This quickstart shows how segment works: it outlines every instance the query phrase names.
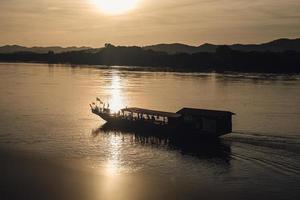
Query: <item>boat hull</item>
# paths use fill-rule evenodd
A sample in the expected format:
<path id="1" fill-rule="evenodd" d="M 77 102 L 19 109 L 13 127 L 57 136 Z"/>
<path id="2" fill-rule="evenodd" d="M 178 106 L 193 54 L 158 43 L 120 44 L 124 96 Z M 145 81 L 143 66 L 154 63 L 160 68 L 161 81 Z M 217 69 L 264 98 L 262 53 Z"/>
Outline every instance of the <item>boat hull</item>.
<path id="1" fill-rule="evenodd" d="M 226 134 L 214 134 L 209 132 L 201 131 L 197 129 L 192 128 L 183 124 L 177 123 L 179 124 L 171 124 L 173 125 L 168 124 L 156 123 L 150 120 L 133 120 L 120 117 L 116 117 L 109 114 L 95 111 L 92 112 L 97 115 L 107 122 L 108 127 L 113 127 L 117 130 L 133 131 L 146 132 L 144 133 L 175 135 L 197 136 L 208 138 L 215 138 Z"/>
<path id="2" fill-rule="evenodd" d="M 108 123 L 112 126 L 118 127 L 129 128 L 138 129 L 143 130 L 141 129 L 150 130 L 161 130 L 159 129 L 166 130 L 173 130 L 177 128 L 167 125 L 158 124 L 151 122 L 153 121 L 139 120 L 131 120 L 122 118 L 118 118 L 105 113 L 97 113 L 98 117 L 99 116 Z"/>

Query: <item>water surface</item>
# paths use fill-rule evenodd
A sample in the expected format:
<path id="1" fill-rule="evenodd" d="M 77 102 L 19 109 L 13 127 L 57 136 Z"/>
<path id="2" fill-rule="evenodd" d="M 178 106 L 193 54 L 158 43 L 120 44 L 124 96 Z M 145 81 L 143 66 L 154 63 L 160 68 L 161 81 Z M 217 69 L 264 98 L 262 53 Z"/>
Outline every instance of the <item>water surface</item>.
<path id="1" fill-rule="evenodd" d="M 256 198 L 291 199 L 299 199 L 300 151 L 300 76 L 296 75 L 249 74 L 233 73 L 220 74 L 216 73 L 187 73 L 144 71 L 133 70 L 133 68 L 108 67 L 72 67 L 65 65 L 27 64 L 15 64 L 1 63 L 0 68 L 0 147 L 38 154 L 50 159 L 57 158 L 66 163 L 75 161 L 80 168 L 85 168 L 96 174 L 90 181 L 83 179 L 93 185 L 88 192 L 81 187 L 77 190 L 88 193 L 89 199 L 195 199 L 223 196 L 250 199 Z M 233 120 L 233 134 L 222 137 L 219 141 L 212 143 L 161 137 L 155 133 L 151 135 L 113 130 L 102 131 L 105 122 L 90 113 L 89 104 L 98 96 L 104 101 L 108 101 L 114 110 L 127 106 L 133 106 L 174 112 L 184 107 L 228 110 L 236 113 Z"/>

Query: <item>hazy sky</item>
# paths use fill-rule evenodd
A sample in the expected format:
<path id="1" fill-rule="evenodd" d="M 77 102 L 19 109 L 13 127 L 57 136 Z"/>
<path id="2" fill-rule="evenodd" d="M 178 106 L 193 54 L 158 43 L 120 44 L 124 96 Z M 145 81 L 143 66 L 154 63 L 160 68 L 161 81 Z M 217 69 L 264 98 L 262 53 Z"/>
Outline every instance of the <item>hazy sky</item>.
<path id="1" fill-rule="evenodd" d="M 17 44 L 29 46 L 47 46 L 51 45 L 70 46 L 88 46 L 99 47 L 108 42 L 118 45 L 139 45 L 180 42 L 195 45 L 199 45 L 205 42 L 222 44 L 239 43 L 258 43 L 284 37 L 292 38 L 300 37 L 300 0 L 139 0 L 138 4 L 135 9 L 121 15 L 108 15 L 92 2 L 98 0 L 0 0 L 0 45 L 11 44 Z"/>

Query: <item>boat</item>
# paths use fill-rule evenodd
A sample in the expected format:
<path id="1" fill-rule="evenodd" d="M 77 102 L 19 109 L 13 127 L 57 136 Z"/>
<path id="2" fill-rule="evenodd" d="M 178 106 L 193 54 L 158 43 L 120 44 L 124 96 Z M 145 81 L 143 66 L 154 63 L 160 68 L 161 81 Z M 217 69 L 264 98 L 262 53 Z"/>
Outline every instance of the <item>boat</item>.
<path id="1" fill-rule="evenodd" d="M 96 99 L 100 102 L 99 106 L 95 103 L 90 104 L 91 112 L 101 118 L 113 127 L 149 131 L 161 131 L 175 134 L 196 135 L 210 137 L 218 137 L 232 132 L 232 116 L 234 113 L 227 111 L 213 110 L 193 108 L 183 108 L 176 112 L 170 112 L 134 107 L 128 107 L 121 109 L 117 112 L 112 112 L 108 103 L 106 108 L 105 104 L 98 98 Z"/>

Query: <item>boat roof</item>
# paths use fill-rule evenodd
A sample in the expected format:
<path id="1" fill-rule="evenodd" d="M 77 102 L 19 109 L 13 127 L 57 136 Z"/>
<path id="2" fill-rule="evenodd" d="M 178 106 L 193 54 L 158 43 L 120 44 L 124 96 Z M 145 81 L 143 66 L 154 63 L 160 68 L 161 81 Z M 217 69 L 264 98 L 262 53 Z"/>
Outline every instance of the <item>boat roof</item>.
<path id="1" fill-rule="evenodd" d="M 236 114 L 229 111 L 213 110 L 204 109 L 188 108 L 183 108 L 175 113 L 179 114 L 183 114 L 203 116 L 209 116 L 213 117 L 222 116 L 229 116 L 234 115 Z"/>
<path id="2" fill-rule="evenodd" d="M 181 114 L 170 112 L 166 112 L 162 111 L 152 110 L 140 108 L 134 107 L 129 107 L 131 108 L 125 108 L 120 110 L 123 111 L 132 112 L 134 113 L 143 114 L 159 116 L 171 118 L 177 118 L 181 116 Z"/>

